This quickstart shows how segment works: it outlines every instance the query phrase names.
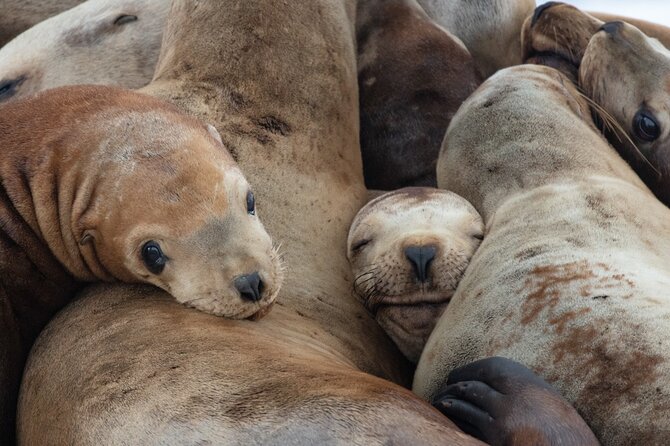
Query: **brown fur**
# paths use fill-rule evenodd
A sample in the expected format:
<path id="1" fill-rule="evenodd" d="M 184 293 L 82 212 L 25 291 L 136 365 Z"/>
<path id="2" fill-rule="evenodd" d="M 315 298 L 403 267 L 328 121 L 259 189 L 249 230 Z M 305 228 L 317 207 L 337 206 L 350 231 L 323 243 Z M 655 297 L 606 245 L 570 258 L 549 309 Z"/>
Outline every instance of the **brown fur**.
<path id="1" fill-rule="evenodd" d="M 471 56 L 460 41 L 433 22 L 414 0 L 363 0 L 358 3 L 357 27 L 358 53 L 358 68 L 361 120 L 361 146 L 366 186 L 375 189 L 392 190 L 409 186 L 436 186 L 435 168 L 439 151 L 447 126 L 460 105 L 481 83 Z"/>
<path id="2" fill-rule="evenodd" d="M 0 16 L 0 47 L 19 34 L 27 29 L 48 18 L 73 7 L 85 0 L 0 0 L 0 7 L 2 13 Z"/>
<path id="3" fill-rule="evenodd" d="M 499 355 L 519 360 L 551 382 L 579 411 L 603 444 L 667 444 L 669 440 L 670 356 L 666 340 L 670 324 L 670 300 L 666 292 L 670 284 L 670 210 L 658 202 L 633 171 L 599 133 L 591 120 L 589 104 L 565 76 L 548 67 L 525 65 L 501 71 L 482 85 L 456 115 L 447 133 L 438 166 L 438 183 L 469 200 L 485 219 L 487 234 L 426 346 L 415 375 L 414 390 L 427 398 L 435 394 L 450 369 L 478 358 Z"/>
<path id="4" fill-rule="evenodd" d="M 122 280 L 128 282 L 147 282 L 167 288 L 179 298 L 178 282 L 162 279 L 144 269 L 135 237 L 157 236 L 165 246 L 172 243 L 169 253 L 174 263 L 185 259 L 175 239 L 189 237 L 194 229 L 205 228 L 219 216 L 232 214 L 227 196 L 203 204 L 201 197 L 223 178 L 222 171 L 230 171 L 230 178 L 241 176 L 230 157 L 209 134 L 205 126 L 172 106 L 145 95 L 107 87 L 69 87 L 50 91 L 30 99 L 9 104 L 0 108 L 0 142 L 2 149 L 0 160 L 0 222 L 1 325 L 2 333 L 1 349 L 0 386 L 3 390 L 0 408 L 3 438 L 10 438 L 15 430 L 13 421 L 21 369 L 32 343 L 47 322 L 85 282 Z M 210 168 L 187 161 L 178 153 L 190 151 L 189 160 L 208 159 Z M 190 193 L 178 187 L 179 182 L 189 183 Z M 174 269 L 168 261 L 163 277 Z M 195 266 L 201 268 L 207 263 L 196 259 Z M 184 266 L 177 266 L 179 273 L 186 273 Z M 175 233 L 165 232 L 165 226 L 173 228 Z M 260 309 L 254 304 L 249 315 Z M 270 280 L 267 289 L 278 286 Z M 208 249 L 218 244 L 210 242 Z"/>

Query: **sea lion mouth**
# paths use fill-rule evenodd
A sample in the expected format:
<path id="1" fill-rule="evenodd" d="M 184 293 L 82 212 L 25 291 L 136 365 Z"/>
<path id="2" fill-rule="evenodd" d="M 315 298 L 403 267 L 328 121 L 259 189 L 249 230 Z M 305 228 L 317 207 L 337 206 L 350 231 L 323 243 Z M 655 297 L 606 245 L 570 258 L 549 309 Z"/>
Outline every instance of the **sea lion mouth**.
<path id="1" fill-rule="evenodd" d="M 398 296 L 385 296 L 376 298 L 374 301 L 369 300 L 364 303 L 368 310 L 374 317 L 382 308 L 399 307 L 403 307 L 408 308 L 413 307 L 430 306 L 443 305 L 449 303 L 453 294 L 453 290 L 447 293 L 441 292 L 421 292 L 405 294 Z"/>

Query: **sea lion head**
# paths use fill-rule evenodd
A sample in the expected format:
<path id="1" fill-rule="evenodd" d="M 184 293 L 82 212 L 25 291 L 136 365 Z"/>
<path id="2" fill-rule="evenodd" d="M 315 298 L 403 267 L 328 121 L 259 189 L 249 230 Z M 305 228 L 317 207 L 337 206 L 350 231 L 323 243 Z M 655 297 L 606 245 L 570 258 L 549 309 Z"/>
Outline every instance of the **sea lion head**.
<path id="1" fill-rule="evenodd" d="M 172 107 L 147 97 L 138 105 L 133 104 L 141 94 L 114 90 L 124 103 L 124 107 L 107 109 L 92 115 L 80 127 L 78 145 L 95 148 L 90 157 L 61 160 L 77 185 L 73 207 L 73 231 L 86 265 L 98 277 L 119 279 L 129 282 L 146 282 L 164 289 L 184 304 L 215 315 L 238 319 L 262 315 L 273 302 L 278 292 L 282 278 L 280 261 L 271 239 L 261 223 L 252 188 L 222 143 L 216 130 L 182 114 Z"/>
<path id="2" fill-rule="evenodd" d="M 451 192 L 430 188 L 405 188 L 385 194 L 368 203 L 357 215 L 351 227 L 348 238 L 348 257 L 355 276 L 354 292 L 410 360 L 416 361 L 436 321 L 449 301 L 483 236 L 483 225 L 481 217 L 467 201 Z"/>
<path id="3" fill-rule="evenodd" d="M 602 120 L 610 141 L 660 199 L 666 203 L 670 203 L 670 51 L 657 40 L 649 37 L 637 28 L 624 22 L 610 22 L 602 25 L 590 41 L 584 53 L 579 72 L 580 86 L 594 102 L 594 111 Z"/>
<path id="4" fill-rule="evenodd" d="M 551 2 L 537 8 L 535 14 L 526 21 L 523 34 L 526 61 L 555 67 L 572 76 L 588 98 L 595 118 L 610 142 L 629 163 L 656 195 L 666 203 L 670 203 L 670 51 L 657 40 L 646 35 L 633 25 L 619 21 L 606 23 L 570 5 Z"/>
<path id="5" fill-rule="evenodd" d="M 78 84 L 93 84 L 116 85 L 128 88 L 140 88 L 151 80 L 159 54 L 163 27 L 170 5 L 168 0 L 123 0 L 119 1 L 101 0 L 91 0 L 42 22 L 21 34 L 0 49 L 0 103 L 20 98 L 43 90 L 60 86 Z"/>

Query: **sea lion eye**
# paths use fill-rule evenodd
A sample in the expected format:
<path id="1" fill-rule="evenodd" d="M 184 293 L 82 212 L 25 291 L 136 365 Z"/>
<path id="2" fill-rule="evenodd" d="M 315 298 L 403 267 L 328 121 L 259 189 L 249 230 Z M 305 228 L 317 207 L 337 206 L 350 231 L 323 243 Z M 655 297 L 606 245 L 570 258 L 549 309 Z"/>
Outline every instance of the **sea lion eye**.
<path id="1" fill-rule="evenodd" d="M 643 141 L 652 142 L 659 138 L 661 131 L 660 127 L 655 119 L 650 113 L 642 111 L 638 111 L 634 118 L 633 124 L 633 128 L 636 136 Z"/>
<path id="2" fill-rule="evenodd" d="M 246 199 L 247 211 L 249 215 L 255 215 L 255 199 L 254 194 L 250 191 L 248 191 Z"/>
<path id="3" fill-rule="evenodd" d="M 24 78 L 22 76 L 21 78 L 13 79 L 5 81 L 0 81 L 0 101 L 7 99 L 14 95 L 16 92 L 16 88 L 23 82 Z"/>
<path id="4" fill-rule="evenodd" d="M 114 25 L 120 26 L 128 23 L 136 21 L 138 18 L 137 16 L 123 14 L 119 16 L 113 21 Z"/>
<path id="5" fill-rule="evenodd" d="M 146 266 L 152 273 L 156 274 L 160 274 L 163 270 L 167 261 L 167 259 L 157 242 L 153 241 L 149 241 L 143 245 L 142 250 L 142 258 Z"/>
<path id="6" fill-rule="evenodd" d="M 371 239 L 363 239 L 353 244 L 352 249 L 353 252 L 359 251 L 360 250 L 371 242 Z"/>

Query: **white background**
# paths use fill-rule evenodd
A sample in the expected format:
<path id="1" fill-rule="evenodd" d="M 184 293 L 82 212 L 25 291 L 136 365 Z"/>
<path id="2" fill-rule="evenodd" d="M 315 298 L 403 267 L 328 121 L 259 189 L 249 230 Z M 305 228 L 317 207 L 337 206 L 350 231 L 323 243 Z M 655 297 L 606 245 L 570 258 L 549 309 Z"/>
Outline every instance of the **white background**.
<path id="1" fill-rule="evenodd" d="M 570 3 L 579 8 L 584 10 L 619 14 L 646 20 L 670 26 L 670 0 L 562 0 L 566 3 Z M 545 0 L 537 0 L 537 5 L 545 3 Z"/>

